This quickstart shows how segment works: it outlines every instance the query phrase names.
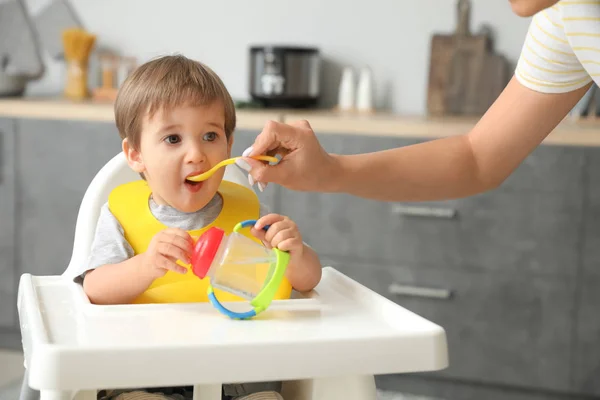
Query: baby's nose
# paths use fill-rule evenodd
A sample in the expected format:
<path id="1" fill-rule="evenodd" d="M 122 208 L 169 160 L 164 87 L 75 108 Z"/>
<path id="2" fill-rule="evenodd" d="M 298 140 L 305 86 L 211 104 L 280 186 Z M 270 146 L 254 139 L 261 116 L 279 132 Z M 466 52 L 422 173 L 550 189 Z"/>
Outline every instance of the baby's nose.
<path id="1" fill-rule="evenodd" d="M 201 148 L 194 146 L 193 146 L 188 150 L 187 155 L 187 162 L 192 163 L 197 163 L 201 162 L 205 160 L 205 156 L 204 153 Z"/>

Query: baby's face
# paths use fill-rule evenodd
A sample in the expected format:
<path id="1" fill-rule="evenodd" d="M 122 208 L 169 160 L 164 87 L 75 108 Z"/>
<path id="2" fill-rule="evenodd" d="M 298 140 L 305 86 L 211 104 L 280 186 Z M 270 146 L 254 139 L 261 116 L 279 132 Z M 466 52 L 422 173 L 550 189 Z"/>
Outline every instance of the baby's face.
<path id="1" fill-rule="evenodd" d="M 230 157 L 231 147 L 234 138 L 227 140 L 224 128 L 225 123 L 224 110 L 220 102 L 206 106 L 187 106 L 177 107 L 171 110 L 159 110 L 151 118 L 145 117 L 142 126 L 139 153 L 124 143 L 124 149 L 131 167 L 137 172 L 143 173 L 153 194 L 153 198 L 156 203 L 173 207 L 183 212 L 194 212 L 207 205 L 217 191 L 224 174 L 224 167 L 220 169 L 208 179 L 202 182 L 189 182 L 186 178 L 206 171 L 219 162 Z"/>

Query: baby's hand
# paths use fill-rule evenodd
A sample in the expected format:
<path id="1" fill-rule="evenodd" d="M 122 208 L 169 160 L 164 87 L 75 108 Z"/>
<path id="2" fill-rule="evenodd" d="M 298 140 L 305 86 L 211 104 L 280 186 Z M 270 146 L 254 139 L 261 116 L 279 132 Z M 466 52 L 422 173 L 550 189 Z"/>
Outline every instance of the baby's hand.
<path id="1" fill-rule="evenodd" d="M 251 231 L 254 236 L 262 240 L 268 247 L 277 248 L 283 251 L 287 251 L 294 256 L 300 256 L 303 250 L 303 243 L 301 235 L 295 222 L 285 216 L 274 214 L 269 214 L 259 219 Z M 267 225 L 271 225 L 266 232 L 263 228 Z"/>
<path id="2" fill-rule="evenodd" d="M 187 273 L 187 269 L 177 264 L 177 259 L 187 264 L 190 263 L 193 245 L 192 239 L 186 231 L 174 228 L 170 228 L 159 232 L 152 239 L 147 250 L 143 255 L 143 265 L 145 270 L 150 272 L 155 279 L 165 275 L 168 270 L 183 274 Z"/>

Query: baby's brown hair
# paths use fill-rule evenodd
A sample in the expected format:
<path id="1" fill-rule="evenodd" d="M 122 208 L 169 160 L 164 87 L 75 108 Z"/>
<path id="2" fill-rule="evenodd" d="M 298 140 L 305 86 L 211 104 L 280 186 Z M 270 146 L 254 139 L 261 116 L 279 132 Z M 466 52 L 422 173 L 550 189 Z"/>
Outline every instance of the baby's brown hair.
<path id="1" fill-rule="evenodd" d="M 180 55 L 170 55 L 161 57 L 150 61 L 137 68 L 123 83 L 118 92 L 114 107 L 116 124 L 120 135 L 122 139 L 127 138 L 132 148 L 139 149 L 141 128 L 143 119 L 146 115 L 152 116 L 155 112 L 161 109 L 171 109 L 182 105 L 199 106 L 210 105 L 216 101 L 222 103 L 225 115 L 225 132 L 228 140 L 233 133 L 236 123 L 235 107 L 232 99 L 221 79 L 210 68 L 199 62 Z"/>

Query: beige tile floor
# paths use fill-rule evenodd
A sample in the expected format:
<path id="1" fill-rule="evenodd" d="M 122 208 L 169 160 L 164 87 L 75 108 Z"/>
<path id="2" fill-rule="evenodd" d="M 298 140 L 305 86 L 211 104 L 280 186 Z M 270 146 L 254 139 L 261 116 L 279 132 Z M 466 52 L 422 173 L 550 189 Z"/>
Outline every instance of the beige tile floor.
<path id="1" fill-rule="evenodd" d="M 0 350 L 0 387 L 5 385 L 22 377 L 24 371 L 23 362 L 23 356 L 21 352 L 12 351 Z"/>
<path id="2" fill-rule="evenodd" d="M 20 389 L 24 369 L 23 364 L 23 356 L 21 352 L 2 350 L 0 348 L 0 400 L 17 400 Z"/>

